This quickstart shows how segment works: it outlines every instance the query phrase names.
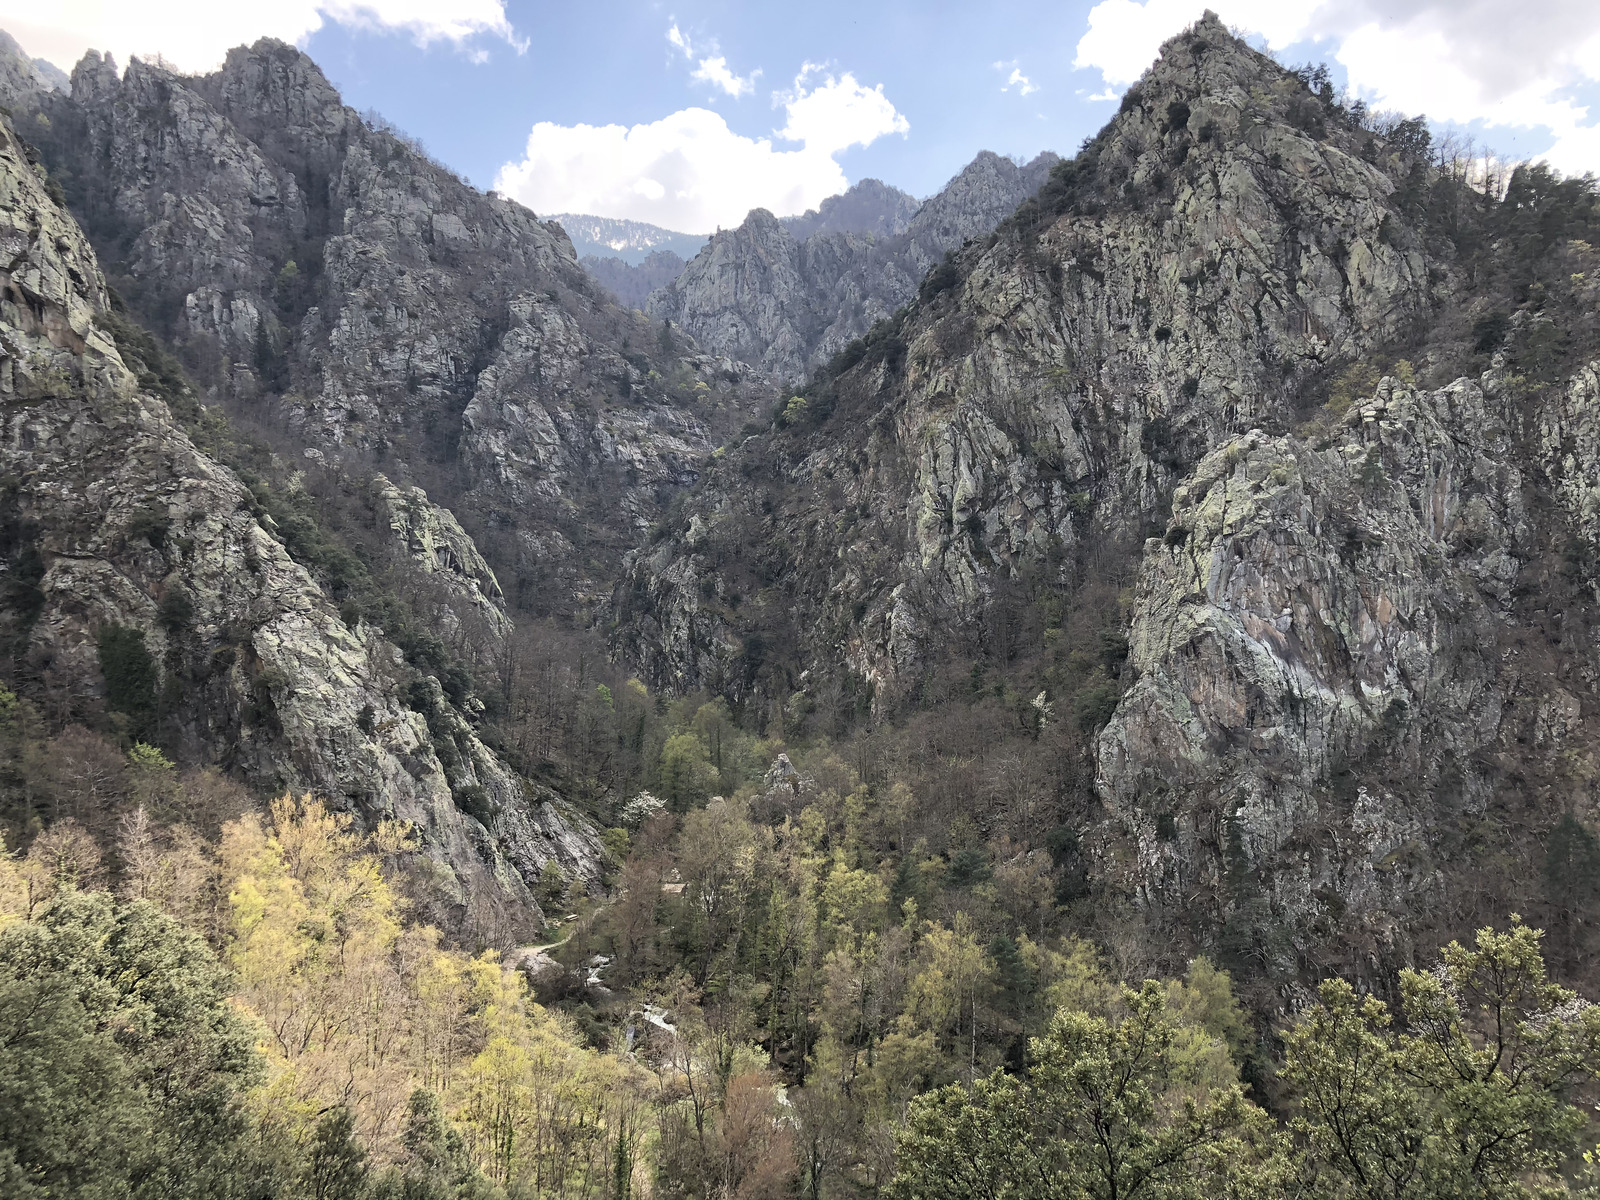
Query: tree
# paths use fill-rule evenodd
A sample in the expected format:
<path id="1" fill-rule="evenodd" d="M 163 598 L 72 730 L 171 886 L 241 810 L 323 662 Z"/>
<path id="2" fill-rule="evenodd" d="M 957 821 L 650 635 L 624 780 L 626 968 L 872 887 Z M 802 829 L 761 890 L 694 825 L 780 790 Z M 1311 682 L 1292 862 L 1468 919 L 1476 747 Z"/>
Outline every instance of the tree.
<path id="1" fill-rule="evenodd" d="M 981 1005 L 993 987 L 993 969 L 980 941 L 972 931 L 971 918 L 964 912 L 957 912 L 951 928 L 929 923 L 921 944 L 922 968 L 908 986 L 907 1002 L 901 1023 L 907 1027 L 918 1026 L 929 1029 L 956 1053 L 965 1046 L 968 1072 L 975 1072 L 977 1062 L 978 1016 Z"/>
<path id="2" fill-rule="evenodd" d="M 1122 991 L 1123 1014 L 1111 1019 L 1066 1009 L 1057 1012 L 1046 1035 L 1030 1042 L 1033 1065 L 1025 1079 L 997 1072 L 967 1088 L 955 1084 L 917 1099 L 899 1139 L 900 1169 L 892 1188 L 904 1200 L 958 1200 L 1003 1195 L 1021 1200 L 1113 1200 L 1136 1196 L 1156 1200 L 1197 1200 L 1269 1190 L 1282 1169 L 1268 1118 L 1245 1100 L 1237 1085 L 1197 1089 L 1189 1086 L 1170 1055 L 1177 1031 L 1167 1012 L 1164 988 L 1148 980 L 1140 989 Z"/>
<path id="3" fill-rule="evenodd" d="M 9 1166 L 0 1165 L 0 1177 L 18 1170 L 51 1197 L 127 1196 L 134 1200 L 266 1197 L 277 1188 L 271 1163 L 260 1158 L 242 1096 L 261 1076 L 252 1030 L 241 1018 L 228 996 L 229 978 L 204 943 L 145 902 L 118 906 L 109 895 L 68 892 L 58 895 L 34 920 L 15 922 L 0 931 L 0 1146 L 10 1147 Z"/>
<path id="4" fill-rule="evenodd" d="M 361 1200 L 366 1191 L 368 1171 L 365 1152 L 354 1138 L 355 1118 L 348 1108 L 339 1106 L 324 1114 L 318 1122 L 307 1159 L 304 1177 L 305 1192 L 309 1200 Z"/>
<path id="5" fill-rule="evenodd" d="M 661 791 L 674 809 L 683 812 L 707 800 L 718 783 L 719 774 L 705 745 L 695 733 L 686 731 L 671 735 L 663 746 L 660 762 Z"/>
<path id="6" fill-rule="evenodd" d="M 38 907 L 57 895 L 95 888 L 103 879 L 101 853 L 93 837 L 73 819 L 67 819 L 53 824 L 36 838 L 23 862 L 22 873 L 27 889 L 27 913 L 30 917 Z"/>
<path id="7" fill-rule="evenodd" d="M 1318 1200 L 1478 1197 L 1484 1200 L 1519 1200 L 1564 1193 L 1559 1168 L 1576 1153 L 1586 1114 L 1569 1100 L 1573 1086 L 1600 1073 L 1600 1010 L 1547 979 L 1536 932 L 1517 921 L 1508 932 L 1480 929 L 1472 949 L 1451 942 L 1434 970 L 1401 972 L 1401 1007 L 1406 1027 L 1395 1031 L 1387 1005 L 1373 997 L 1360 997 L 1343 981 L 1330 981 L 1321 987 L 1321 1003 L 1287 1037 L 1284 1076 L 1298 1090 L 1301 1108 L 1293 1128 L 1305 1153 L 1306 1194 Z"/>
<path id="8" fill-rule="evenodd" d="M 0 980 L 0 1162 L 0 1179 L 7 1197 L 92 1196 L 102 1189 L 109 1193 L 126 1182 L 129 1163 L 138 1157 L 141 1144 L 149 1134 L 149 1118 L 127 1066 L 109 1035 L 95 1033 L 81 1003 L 53 978 Z"/>
<path id="9" fill-rule="evenodd" d="M 713 955 L 738 924 L 737 917 L 747 897 L 754 875 L 757 845 L 755 829 L 748 818 L 747 806 L 741 801 L 717 798 L 685 818 L 678 842 L 678 862 L 690 900 L 698 917 L 704 922 L 705 940 L 699 975 L 703 981 L 709 971 Z"/>

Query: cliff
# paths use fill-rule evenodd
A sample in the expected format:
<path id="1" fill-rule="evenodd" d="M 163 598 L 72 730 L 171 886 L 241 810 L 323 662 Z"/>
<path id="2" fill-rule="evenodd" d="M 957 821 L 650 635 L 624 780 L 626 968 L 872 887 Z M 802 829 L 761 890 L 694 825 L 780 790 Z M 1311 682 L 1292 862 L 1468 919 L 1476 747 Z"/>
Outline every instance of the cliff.
<path id="1" fill-rule="evenodd" d="M 1056 158 L 1046 153 L 1024 167 L 984 151 L 936 195 L 907 215 L 904 195 L 870 179 L 802 217 L 779 221 L 764 210 L 754 210 L 738 229 L 719 232 L 673 282 L 652 295 L 646 309 L 651 316 L 680 326 L 703 347 L 796 383 L 913 297 L 930 267 L 971 238 L 984 236 L 1039 187 Z"/>
<path id="2" fill-rule="evenodd" d="M 408 668 L 399 649 L 369 622 L 346 623 L 338 606 L 289 552 L 251 490 L 197 445 L 164 400 L 144 385 L 118 349 L 110 300 L 95 254 L 74 220 L 53 201 L 9 124 L 0 121 L 0 234 L 5 246 L 0 278 L 0 394 L 5 434 L 0 444 L 6 586 L 0 615 L 9 672 L 62 717 L 114 722 L 130 736 L 162 740 L 198 758 L 219 761 L 264 791 L 313 790 L 371 821 L 393 817 L 414 823 L 431 868 L 421 899 L 452 926 L 483 937 L 506 938 L 537 922 L 539 910 L 528 886 L 551 860 L 578 878 L 597 879 L 602 852 L 584 821 L 507 770 L 445 696 L 437 679 Z M 416 494 L 390 487 L 385 491 L 400 552 L 423 560 L 425 571 L 449 572 L 495 620 L 504 620 L 494 579 L 455 524 Z"/>

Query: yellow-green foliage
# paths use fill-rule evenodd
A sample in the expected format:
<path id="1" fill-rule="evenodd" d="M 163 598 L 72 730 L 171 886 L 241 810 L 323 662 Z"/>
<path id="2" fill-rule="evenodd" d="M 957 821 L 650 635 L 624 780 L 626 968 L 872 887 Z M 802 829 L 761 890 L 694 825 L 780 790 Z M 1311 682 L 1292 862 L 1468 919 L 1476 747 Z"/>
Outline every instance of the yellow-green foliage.
<path id="1" fill-rule="evenodd" d="M 1341 416 L 1348 411 L 1352 404 L 1373 394 L 1381 378 L 1376 366 L 1369 361 L 1360 361 L 1352 364 L 1341 371 L 1335 378 L 1330 390 L 1327 407 L 1333 414 Z"/>
<path id="2" fill-rule="evenodd" d="M 404 905 L 382 868 L 382 857 L 415 849 L 405 828 L 389 823 L 369 837 L 354 831 L 351 820 L 308 796 L 275 800 L 265 821 L 251 814 L 226 827 L 220 853 L 233 917 L 228 956 L 238 975 L 238 1001 L 260 1021 L 270 1076 L 257 1108 L 295 1139 L 308 1138 L 317 1116 L 334 1104 L 352 1109 L 361 1141 L 381 1162 L 397 1158 L 407 1101 L 419 1086 L 441 1095 L 481 1168 L 497 1182 L 543 1195 L 592 1194 L 605 1177 L 615 1125 L 641 1103 L 642 1079 L 638 1066 L 585 1049 L 569 1021 L 531 1003 L 523 977 L 489 951 L 474 957 L 444 946 L 437 930 L 404 922 Z"/>

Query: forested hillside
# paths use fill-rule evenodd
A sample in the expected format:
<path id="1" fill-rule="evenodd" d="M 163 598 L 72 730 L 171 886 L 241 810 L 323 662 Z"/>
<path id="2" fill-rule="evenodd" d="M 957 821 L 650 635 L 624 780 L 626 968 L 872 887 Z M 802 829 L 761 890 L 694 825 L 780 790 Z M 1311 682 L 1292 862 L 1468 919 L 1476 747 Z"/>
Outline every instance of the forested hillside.
<path id="1" fill-rule="evenodd" d="M 987 155 L 923 207 L 878 183 L 787 226 L 761 212 L 711 242 L 652 320 L 614 304 L 582 271 L 563 228 L 461 181 L 380 119 L 351 112 L 305 54 L 272 40 L 237 50 L 210 76 L 89 54 L 65 90 L 0 43 L 0 821 L 0 1194 L 33 1200 L 533 1200 L 1380 1199 L 1600 1197 L 1600 942 L 1600 641 L 1600 188 L 1535 165 L 1497 167 L 1335 93 L 1324 69 L 1283 67 L 1208 17 L 1178 37 L 1076 157 L 1022 167 Z M 773 266 L 825 270 L 802 297 Z"/>
<path id="2" fill-rule="evenodd" d="M 1600 1011 L 1545 977 L 1538 933 L 1519 924 L 1447 947 L 1436 969 L 1401 973 L 1398 1032 L 1384 1003 L 1335 980 L 1278 1036 L 1264 1036 L 1233 997 L 1228 974 L 1197 957 L 1180 979 L 1120 984 L 1116 963 L 1059 927 L 1037 869 L 1018 861 L 991 872 L 976 853 L 943 864 L 905 859 L 889 884 L 880 855 L 904 809 L 797 774 L 784 758 L 751 802 L 717 797 L 679 818 L 658 800 L 639 800 L 610 840 L 627 858 L 612 905 L 583 906 L 528 979 L 500 952 L 457 950 L 413 916 L 399 885 L 417 865 L 415 831 L 392 821 L 364 834 L 314 798 L 282 796 L 260 814 L 208 777 L 179 777 L 159 752 L 141 742 L 125 757 L 80 730 L 75 750 L 98 755 L 100 793 L 81 819 L 58 812 L 23 855 L 0 858 L 0 1157 L 8 1196 L 256 1197 L 783 1196 L 890 1192 L 902 1196 L 1365 1195 L 1371 1178 L 1401 1179 L 1408 1195 L 1547 1195 L 1578 1162 L 1591 1083 L 1600 1069 Z M 70 803 L 69 786 L 34 775 L 68 747 L 37 743 L 27 705 L 0 692 L 8 784 L 32 784 L 46 803 Z"/>

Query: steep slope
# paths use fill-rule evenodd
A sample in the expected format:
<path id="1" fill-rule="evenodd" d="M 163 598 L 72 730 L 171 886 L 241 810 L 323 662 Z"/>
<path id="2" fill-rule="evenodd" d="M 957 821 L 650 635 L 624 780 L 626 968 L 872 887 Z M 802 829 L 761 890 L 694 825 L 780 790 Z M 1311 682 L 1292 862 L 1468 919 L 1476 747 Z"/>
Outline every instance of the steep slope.
<path id="1" fill-rule="evenodd" d="M 1130 638 L 1136 681 L 1099 740 L 1099 785 L 1116 837 L 1129 847 L 1125 879 L 1196 926 L 1224 927 L 1292 973 L 1292 948 L 1335 937 L 1345 968 L 1359 970 L 1409 923 L 1444 897 L 1438 870 L 1458 832 L 1482 819 L 1494 800 L 1492 775 L 1479 756 L 1510 749 L 1524 760 L 1553 757 L 1600 734 L 1549 660 L 1520 651 L 1513 590 L 1534 541 L 1502 375 L 1428 391 L 1390 381 L 1350 410 L 1348 429 L 1316 443 L 1254 431 L 1209 455 L 1175 493 L 1169 532 L 1146 550 Z"/>
<path id="2" fill-rule="evenodd" d="M 985 235 L 1039 187 L 1056 158 L 1046 153 L 1024 167 L 985 151 L 899 228 L 894 228 L 899 214 L 874 191 L 845 206 L 852 192 L 826 202 L 813 221 L 810 214 L 781 223 L 764 210 L 754 210 L 739 229 L 719 232 L 674 282 L 651 297 L 646 309 L 651 316 L 680 326 L 706 348 L 796 382 L 911 298 L 930 267 L 969 238 Z M 873 220 L 855 220 L 850 214 L 869 205 L 889 210 Z"/>
<path id="3" fill-rule="evenodd" d="M 26 102 L 38 93 L 45 91 L 65 91 L 70 85 L 65 73 L 44 59 L 29 59 L 18 43 L 7 33 L 0 31 L 0 100 L 10 105 L 21 101 Z"/>
<path id="4" fill-rule="evenodd" d="M 0 592 L 0 625 L 8 677 L 63 719 L 114 720 L 129 736 L 156 738 L 227 766 L 262 789 L 312 789 L 372 821 L 392 816 L 415 823 L 434 871 L 420 879 L 421 900 L 454 928 L 477 937 L 505 938 L 537 921 L 539 909 L 528 887 L 552 859 L 580 879 L 598 878 L 601 853 L 591 831 L 530 790 L 485 747 L 433 678 L 406 668 L 400 650 L 369 623 L 348 623 L 312 577 L 292 559 L 248 488 L 195 445 L 164 402 L 142 384 L 118 350 L 107 291 L 93 251 L 74 220 L 51 199 L 8 122 L 0 121 L 0 348 L 0 402 L 5 432 L 0 444 L 0 541 L 6 586 Z M 421 496 L 389 488 L 384 492 L 404 554 L 420 556 L 450 590 L 503 621 L 493 577 L 456 526 Z"/>
<path id="5" fill-rule="evenodd" d="M 671 283 L 682 271 L 687 263 L 671 250 L 655 250 L 636 265 L 618 257 L 599 257 L 589 253 L 579 260 L 583 268 L 623 306 L 643 311 L 652 292 Z"/>
<path id="6" fill-rule="evenodd" d="M 1098 735 L 1081 744 L 1093 786 L 1057 796 L 1061 835 L 1102 900 L 1126 899 L 1177 945 L 1215 948 L 1279 1002 L 1299 980 L 1333 969 L 1380 976 L 1425 939 L 1513 909 L 1563 928 L 1564 954 L 1591 943 L 1572 906 L 1585 903 L 1598 696 L 1595 450 L 1600 202 L 1592 184 L 1525 169 L 1501 201 L 1430 165 L 1419 125 L 1366 126 L 1207 19 L 1171 42 L 1104 132 L 997 232 L 930 276 L 907 314 L 881 324 L 811 381 L 771 427 L 720 458 L 665 539 L 641 550 L 616 600 L 618 646 L 663 687 L 715 689 L 784 731 L 917 714 L 988 686 L 1017 700 L 1021 739 L 1068 721 Z"/>
<path id="7" fill-rule="evenodd" d="M 735 691 L 794 688 L 801 669 L 847 670 L 884 701 L 902 695 L 943 647 L 981 643 L 992 606 L 1011 581 L 1036 572 L 1064 587 L 1073 581 L 1072 557 L 1110 540 L 1139 538 L 1171 487 L 1207 451 L 1242 429 L 1291 416 L 1302 385 L 1328 367 L 1396 337 L 1425 313 L 1450 276 L 1431 271 L 1394 202 L 1395 181 L 1362 154 L 1368 135 L 1342 128 L 1302 129 L 1301 104 L 1319 104 L 1294 77 L 1208 22 L 1170 47 L 1101 136 L 994 235 L 927 279 L 910 314 L 885 322 L 815 379 L 775 426 L 717 463 L 679 535 L 642 552 L 623 602 L 625 645 L 657 681 L 692 687 L 715 679 Z M 750 666 L 744 629 L 792 652 L 769 682 Z M 770 224 L 753 218 L 737 239 Z"/>
<path id="8" fill-rule="evenodd" d="M 783 223 L 795 238 L 802 241 L 818 233 L 857 233 L 883 237 L 893 236 L 905 231 L 921 206 L 914 197 L 877 179 L 869 178 L 858 181 L 843 193 L 826 198 L 817 208 L 800 215 L 783 219 Z"/>
<path id="9" fill-rule="evenodd" d="M 517 601 L 562 611 L 583 605 L 614 573 L 619 555 L 724 433 L 744 421 L 748 386 L 729 366 L 665 345 L 644 318 L 620 310 L 585 276 L 563 231 L 502 197 L 477 193 L 391 129 L 370 125 L 349 110 L 307 56 L 279 42 L 233 50 L 218 73 L 190 79 L 135 59 L 124 73 L 93 53 L 74 70 L 72 96 L 45 96 L 37 119 L 23 122 L 111 267 L 114 284 L 141 316 L 176 345 L 209 393 L 270 431 L 286 451 L 314 450 L 323 462 L 356 470 L 375 467 L 426 487 L 467 523 L 499 568 L 542 583 Z M 537 462 L 538 486 L 513 491 L 502 482 Z M 563 358 L 559 384 L 547 385 L 546 353 Z M 479 378 L 495 365 L 493 394 L 480 393 Z M 559 313 L 559 320 L 532 320 L 533 310 Z"/>
<path id="10" fill-rule="evenodd" d="M 708 239 L 708 235 L 680 233 L 644 222 L 579 214 L 551 214 L 546 220 L 562 225 L 580 258 L 590 256 L 614 258 L 629 265 L 640 266 L 652 253 L 663 252 L 690 258 L 703 247 Z"/>

